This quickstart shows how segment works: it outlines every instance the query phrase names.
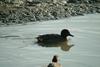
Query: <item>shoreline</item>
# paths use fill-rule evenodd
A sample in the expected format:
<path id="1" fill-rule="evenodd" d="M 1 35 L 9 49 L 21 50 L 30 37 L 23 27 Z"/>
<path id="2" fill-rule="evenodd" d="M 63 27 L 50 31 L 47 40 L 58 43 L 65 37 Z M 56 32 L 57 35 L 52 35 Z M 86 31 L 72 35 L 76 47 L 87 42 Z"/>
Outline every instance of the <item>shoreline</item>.
<path id="1" fill-rule="evenodd" d="M 67 18 L 73 16 L 82 16 L 86 14 L 91 14 L 100 13 L 100 6 L 96 4 L 84 4 L 86 3 L 78 4 L 73 3 L 61 4 L 57 4 L 49 3 L 51 4 L 43 3 L 39 3 L 41 4 L 37 4 L 34 6 L 26 6 L 19 8 L 11 7 L 8 9 L 9 8 L 4 9 L 6 10 L 0 11 L 0 26 L 4 25 L 8 25 L 21 24 L 27 24 L 29 22 L 43 21 L 54 20 L 58 20 L 63 18 Z"/>
<path id="2" fill-rule="evenodd" d="M 17 24 L 5 25 L 1 25 L 0 27 L 8 27 L 21 26 L 31 25 L 44 23 L 50 23 L 48 22 L 53 23 L 59 23 L 61 22 L 60 21 L 68 19 L 69 20 L 70 19 L 77 18 L 78 17 L 78 18 L 90 15 L 92 16 L 96 15 L 100 15 L 100 13 L 96 13 L 94 14 L 85 14 L 84 16 L 73 16 L 65 18 L 54 20 L 47 20 L 41 21 L 29 22 L 21 24 Z M 59 22 L 58 22 L 58 21 L 59 21 Z"/>

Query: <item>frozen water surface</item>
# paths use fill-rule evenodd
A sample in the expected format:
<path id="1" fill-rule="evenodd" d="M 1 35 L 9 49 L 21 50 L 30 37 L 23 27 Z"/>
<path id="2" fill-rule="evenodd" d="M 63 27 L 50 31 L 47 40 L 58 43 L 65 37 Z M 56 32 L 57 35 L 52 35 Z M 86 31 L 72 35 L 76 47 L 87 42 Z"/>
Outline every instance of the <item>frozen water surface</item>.
<path id="1" fill-rule="evenodd" d="M 100 67 L 100 14 L 92 14 L 90 15 L 81 16 L 66 18 L 67 19 L 56 20 L 40 22 L 36 22 L 35 24 L 21 25 L 15 25 L 7 27 L 0 27 L 0 67 L 46 67 L 46 66 L 50 61 L 51 63 L 52 56 L 56 54 L 59 56 L 59 61 L 62 65 L 64 67 Z M 38 46 L 36 43 L 35 45 L 36 39 L 34 38 L 41 34 L 52 33 L 57 33 L 59 34 L 62 29 L 63 29 L 66 28 L 70 30 L 71 32 L 75 37 L 69 37 L 70 43 L 74 44 L 74 46 L 68 51 L 64 51 L 59 47 L 46 47 Z"/>

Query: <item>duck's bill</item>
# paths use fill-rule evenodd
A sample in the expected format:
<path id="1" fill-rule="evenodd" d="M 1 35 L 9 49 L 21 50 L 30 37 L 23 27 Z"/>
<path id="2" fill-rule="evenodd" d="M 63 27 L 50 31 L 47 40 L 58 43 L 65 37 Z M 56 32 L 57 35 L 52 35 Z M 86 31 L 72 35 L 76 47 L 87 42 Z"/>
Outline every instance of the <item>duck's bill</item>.
<path id="1" fill-rule="evenodd" d="M 69 36 L 73 37 L 75 36 L 71 34 Z"/>

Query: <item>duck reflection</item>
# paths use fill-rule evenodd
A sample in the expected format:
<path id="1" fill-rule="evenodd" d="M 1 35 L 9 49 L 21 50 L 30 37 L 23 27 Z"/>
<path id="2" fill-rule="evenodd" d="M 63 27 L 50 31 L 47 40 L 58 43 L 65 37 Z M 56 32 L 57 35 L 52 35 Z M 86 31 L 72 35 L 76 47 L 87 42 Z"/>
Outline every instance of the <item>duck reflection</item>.
<path id="1" fill-rule="evenodd" d="M 68 44 L 68 41 L 62 41 L 64 42 L 54 43 L 50 44 L 52 43 L 48 44 L 50 43 L 46 44 L 42 43 L 38 43 L 39 46 L 46 47 L 60 47 L 61 49 L 61 50 L 65 51 L 69 51 L 72 46 L 75 46 L 72 44 Z"/>

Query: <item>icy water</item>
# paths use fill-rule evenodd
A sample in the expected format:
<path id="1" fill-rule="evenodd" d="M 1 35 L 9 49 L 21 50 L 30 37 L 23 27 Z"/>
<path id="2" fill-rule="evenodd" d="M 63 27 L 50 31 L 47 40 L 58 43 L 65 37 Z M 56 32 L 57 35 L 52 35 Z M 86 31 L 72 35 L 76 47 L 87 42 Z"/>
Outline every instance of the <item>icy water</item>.
<path id="1" fill-rule="evenodd" d="M 25 25 L 21 25 L 5 27 L 0 27 L 0 67 L 47 67 L 45 66 L 49 64 L 47 63 L 50 63 L 52 58 L 55 54 L 59 56 L 59 61 L 62 65 L 62 67 L 100 67 L 100 14 L 93 14 L 89 15 L 81 16 L 66 18 L 68 19 L 55 20 L 42 22 L 38 22 L 31 24 Z M 74 45 L 73 47 L 69 48 L 69 46 L 62 49 L 62 47 L 66 46 L 66 44 L 65 44 L 62 46 L 58 45 L 60 46 L 44 47 L 40 46 L 34 42 L 36 42 L 35 36 L 36 37 L 41 34 L 53 33 L 60 34 L 60 31 L 65 28 L 66 28 L 70 30 L 71 32 L 75 37 L 68 37 L 69 43 Z"/>

